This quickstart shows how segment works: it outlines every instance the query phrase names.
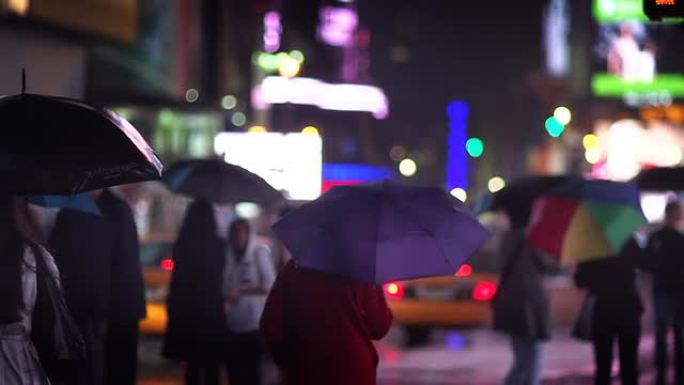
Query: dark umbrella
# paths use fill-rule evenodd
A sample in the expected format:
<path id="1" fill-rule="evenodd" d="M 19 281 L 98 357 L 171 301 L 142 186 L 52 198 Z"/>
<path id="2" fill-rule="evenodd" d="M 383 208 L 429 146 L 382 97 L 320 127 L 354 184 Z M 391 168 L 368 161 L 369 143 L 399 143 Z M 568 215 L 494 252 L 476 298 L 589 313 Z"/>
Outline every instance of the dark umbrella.
<path id="1" fill-rule="evenodd" d="M 21 94 L 0 98 L 0 124 L 3 130 L 0 142 L 0 177 L 3 191 L 14 194 L 71 194 L 116 185 L 156 179 L 160 178 L 163 166 L 158 157 L 132 125 L 124 119 L 113 112 L 95 107 L 78 100 L 30 94 Z"/>
<path id="2" fill-rule="evenodd" d="M 343 275 L 355 279 L 375 284 L 399 280 L 441 275 L 453 275 L 467 258 L 474 254 L 491 236 L 461 204 L 452 199 L 442 189 L 434 187 L 411 187 L 389 182 L 383 182 L 378 184 L 335 187 L 318 199 L 292 211 L 273 226 L 274 231 L 292 253 L 297 265 Z"/>
<path id="3" fill-rule="evenodd" d="M 275 203 L 283 199 L 282 194 L 275 189 L 260 177 L 241 167 L 227 163 L 220 159 L 191 159 L 178 162 L 171 166 L 164 174 L 163 181 L 171 191 L 221 204 L 243 202 L 252 202 L 268 204 Z"/>
<path id="4" fill-rule="evenodd" d="M 680 191 L 684 190 L 684 167 L 659 167 L 641 171 L 635 178 L 634 181 L 641 190 L 652 191 Z"/>
<path id="5" fill-rule="evenodd" d="M 529 222 L 530 215 L 534 201 L 540 196 L 550 189 L 571 178 L 567 176 L 550 176 L 532 175 L 517 178 L 512 181 L 501 190 L 482 198 L 475 207 L 475 212 L 480 213 L 491 211 L 503 211 L 507 213 L 514 227 L 525 227 Z"/>

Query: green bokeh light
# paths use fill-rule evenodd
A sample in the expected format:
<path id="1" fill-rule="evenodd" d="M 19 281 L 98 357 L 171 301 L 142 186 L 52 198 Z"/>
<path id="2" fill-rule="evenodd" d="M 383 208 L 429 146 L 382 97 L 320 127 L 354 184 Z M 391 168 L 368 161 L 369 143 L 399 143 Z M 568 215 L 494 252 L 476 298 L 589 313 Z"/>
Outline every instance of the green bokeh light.
<path id="1" fill-rule="evenodd" d="M 556 138 L 560 136 L 563 132 L 565 130 L 565 126 L 558 121 L 555 117 L 550 117 L 545 121 L 545 126 L 546 130 L 550 136 Z"/>
<path id="2" fill-rule="evenodd" d="M 466 140 L 466 150 L 471 157 L 477 158 L 483 155 L 484 151 L 484 143 L 480 138 L 474 137 Z"/>

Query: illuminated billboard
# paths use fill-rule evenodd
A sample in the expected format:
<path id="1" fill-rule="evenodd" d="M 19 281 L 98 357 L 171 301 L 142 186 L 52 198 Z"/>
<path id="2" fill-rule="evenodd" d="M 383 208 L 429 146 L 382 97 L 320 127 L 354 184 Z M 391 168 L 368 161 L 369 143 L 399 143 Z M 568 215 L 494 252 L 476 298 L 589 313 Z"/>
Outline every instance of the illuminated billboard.
<path id="1" fill-rule="evenodd" d="M 215 152 L 223 157 L 227 163 L 238 165 L 262 177 L 276 189 L 284 192 L 288 198 L 298 200 L 309 200 L 317 198 L 321 194 L 322 182 L 322 140 L 320 136 L 312 134 L 292 133 L 246 133 L 224 132 L 216 136 L 214 144 Z"/>
<path id="2" fill-rule="evenodd" d="M 258 109 L 266 109 L 273 104 L 283 104 L 288 103 L 300 105 L 311 105 L 325 110 L 370 112 L 376 119 L 385 119 L 389 114 L 389 106 L 388 99 L 383 90 L 375 86 L 367 85 L 344 83 L 335 84 L 327 83 L 317 79 L 301 77 L 290 78 L 279 76 L 268 76 L 252 90 L 252 105 Z"/>
<path id="3" fill-rule="evenodd" d="M 592 88 L 595 95 L 601 97 L 622 98 L 632 105 L 652 104 L 661 105 L 671 103 L 673 99 L 684 97 L 684 54 L 681 49 L 681 43 L 684 38 L 684 31 L 673 24 L 665 23 L 649 23 L 648 18 L 644 12 L 642 0 L 594 0 L 593 13 L 598 26 L 597 40 L 594 46 Z"/>

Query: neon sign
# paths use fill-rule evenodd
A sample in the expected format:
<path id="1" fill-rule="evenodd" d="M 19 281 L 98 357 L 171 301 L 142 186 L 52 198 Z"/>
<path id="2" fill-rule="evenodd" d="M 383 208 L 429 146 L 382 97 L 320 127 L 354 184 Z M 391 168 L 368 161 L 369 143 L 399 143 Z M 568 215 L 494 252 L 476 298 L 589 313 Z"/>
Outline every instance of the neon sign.
<path id="1" fill-rule="evenodd" d="M 252 103 L 256 108 L 265 109 L 274 104 L 287 104 L 311 105 L 327 110 L 371 112 L 376 119 L 385 119 L 389 114 L 388 100 L 382 89 L 375 86 L 343 83 L 337 84 L 326 83 L 317 79 L 299 77 L 291 78 L 276 76 L 270 76 L 265 78 L 261 84 L 252 90 Z"/>

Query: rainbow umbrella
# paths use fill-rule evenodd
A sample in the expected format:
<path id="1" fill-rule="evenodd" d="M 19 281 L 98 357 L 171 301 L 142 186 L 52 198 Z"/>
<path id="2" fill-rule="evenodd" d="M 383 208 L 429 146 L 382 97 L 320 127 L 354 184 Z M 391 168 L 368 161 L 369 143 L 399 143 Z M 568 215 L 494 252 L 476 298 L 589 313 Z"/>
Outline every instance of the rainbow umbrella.
<path id="1" fill-rule="evenodd" d="M 575 178 L 560 185 L 535 201 L 532 211 L 527 237 L 530 246 L 557 258 L 561 264 L 567 265 L 609 257 L 616 254 L 637 229 L 646 223 L 640 204 L 638 188 L 633 184 Z"/>

